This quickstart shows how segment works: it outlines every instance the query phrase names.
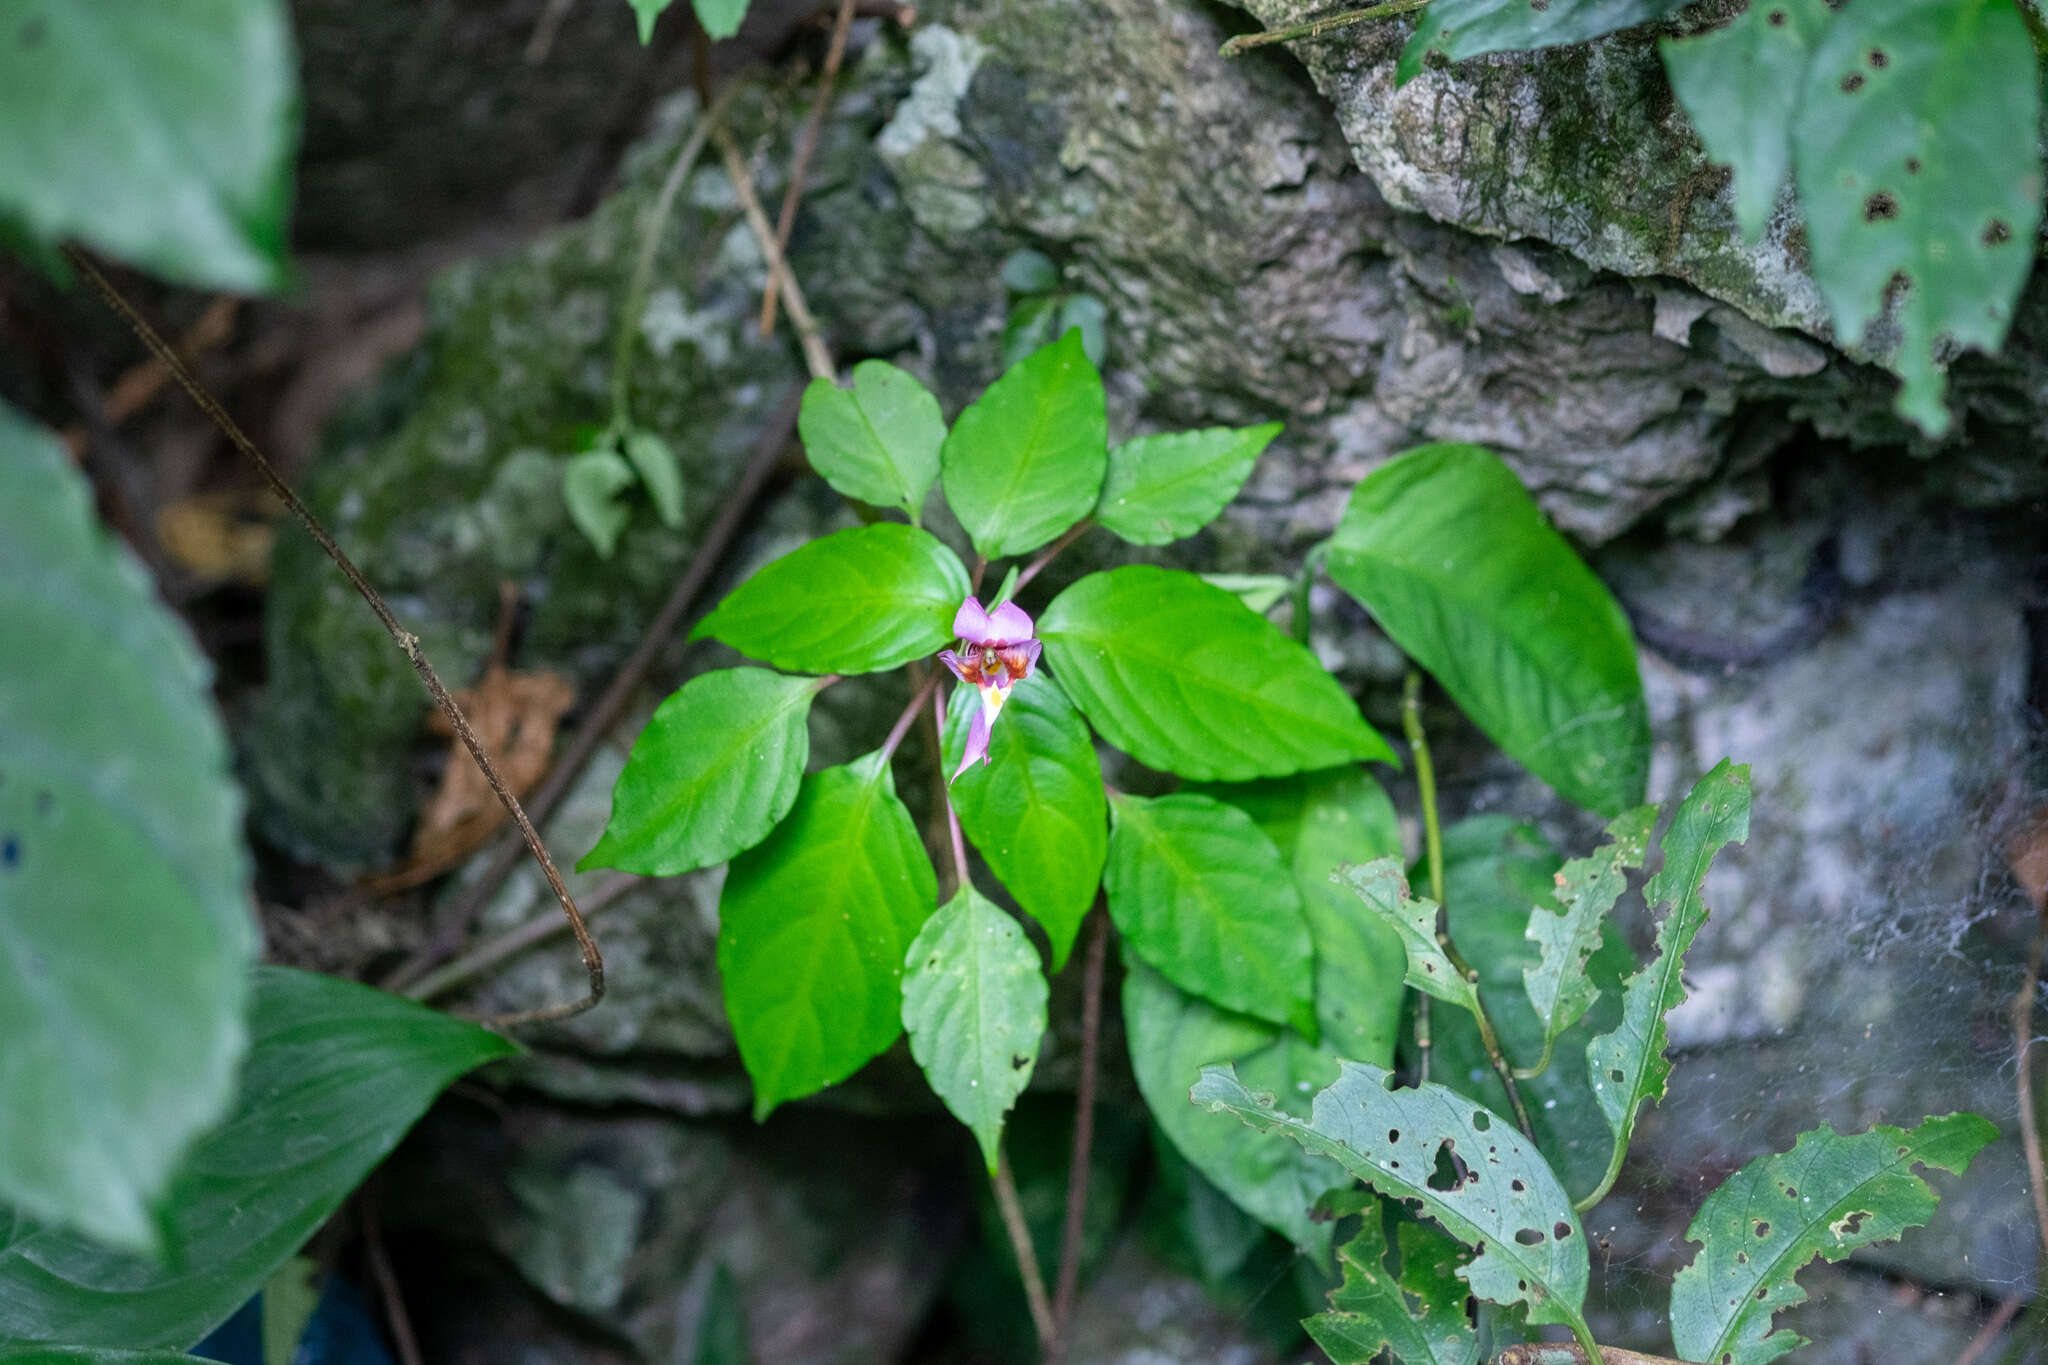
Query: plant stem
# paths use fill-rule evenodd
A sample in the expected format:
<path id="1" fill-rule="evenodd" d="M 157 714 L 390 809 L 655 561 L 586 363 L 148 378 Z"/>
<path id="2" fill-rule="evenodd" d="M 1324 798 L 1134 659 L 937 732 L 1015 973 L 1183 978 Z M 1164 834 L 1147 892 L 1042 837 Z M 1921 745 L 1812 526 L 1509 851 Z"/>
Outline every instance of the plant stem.
<path id="1" fill-rule="evenodd" d="M 1218 51 L 1223 58 L 1235 58 L 1253 49 L 1283 42 L 1317 38 L 1359 23 L 1408 14 L 1424 8 L 1429 0 L 1388 0 L 1384 3 L 1342 12 L 1288 27 L 1234 37 L 1226 41 Z"/>
<path id="2" fill-rule="evenodd" d="M 1090 528 L 1094 524 L 1091 518 L 1084 518 L 1057 539 L 1021 571 L 1012 589 L 1013 594 L 1019 592 L 1055 558 Z"/>
<path id="3" fill-rule="evenodd" d="M 940 676 L 935 669 L 918 684 L 911 699 L 892 726 L 882 746 L 882 762 L 888 762 L 906 735 L 930 693 L 937 685 Z"/>
<path id="4" fill-rule="evenodd" d="M 1108 925 L 1107 915 L 1099 903 L 1092 913 L 1083 974 L 1082 1033 L 1074 1134 L 1061 1249 L 1054 1304 L 1055 1338 L 1046 1351 L 1047 1365 L 1054 1365 L 1063 1351 L 1076 1297 L 1090 1173 L 1097 1062 Z"/>
<path id="5" fill-rule="evenodd" d="M 1438 942 L 1454 969 L 1475 986 L 1473 1015 L 1490 1063 L 1502 1082 L 1522 1133 L 1533 1141 L 1533 1132 L 1513 1071 L 1506 1058 L 1477 986 L 1478 974 L 1460 954 L 1451 937 L 1444 900 L 1445 892 L 1442 842 L 1433 764 L 1420 714 L 1421 674 L 1411 669 L 1404 682 L 1402 709 L 1403 729 L 1413 755 L 1424 820 L 1426 851 L 1431 897 L 1438 905 Z"/>
<path id="6" fill-rule="evenodd" d="M 774 239 L 778 253 L 786 254 L 811 161 L 819 141 L 824 119 L 831 104 L 856 6 L 855 0 L 840 0 L 817 92 L 798 141 L 785 193 L 778 215 Z M 772 274 L 764 290 L 759 319 L 759 334 L 765 338 L 773 333 L 781 276 Z"/>
<path id="7" fill-rule="evenodd" d="M 1030 1312 L 1042 1347 L 1049 1347 L 1056 1339 L 1055 1324 L 1030 1234 L 1020 1203 L 1006 1148 L 1000 1145 L 997 1150 L 998 1162 L 992 1185 L 999 1212 L 1017 1261 Z"/>
<path id="8" fill-rule="evenodd" d="M 970 886 L 970 878 L 962 828 L 948 788 L 943 793 L 955 877 L 954 894 Z M 938 759 L 939 768 L 943 769 L 943 729 L 945 717 L 945 701 L 934 691 L 932 701 L 934 754 Z M 935 670 L 932 676 L 935 680 L 938 675 Z"/>
<path id="9" fill-rule="evenodd" d="M 402 992 L 407 998 L 424 1002 L 446 995 L 456 987 L 498 963 L 568 928 L 565 920 L 557 914 L 542 913 L 486 941 L 412 983 Z M 631 873 L 616 873 L 599 884 L 579 904 L 586 922 L 593 922 L 644 879 Z"/>
<path id="10" fill-rule="evenodd" d="M 1492 1365 L 1591 1365 L 1596 1360 L 1608 1365 L 1685 1365 L 1672 1358 L 1630 1351 L 1614 1347 L 1599 1347 L 1587 1339 L 1571 1343 L 1524 1344 L 1507 1347 L 1495 1357 Z"/>
<path id="11" fill-rule="evenodd" d="M 835 365 L 795 277 L 775 239 L 742 152 L 729 131 L 723 125 L 713 126 L 712 135 L 749 225 L 766 260 L 771 277 L 780 279 L 780 292 L 801 345 L 806 364 L 813 378 L 836 379 Z"/>

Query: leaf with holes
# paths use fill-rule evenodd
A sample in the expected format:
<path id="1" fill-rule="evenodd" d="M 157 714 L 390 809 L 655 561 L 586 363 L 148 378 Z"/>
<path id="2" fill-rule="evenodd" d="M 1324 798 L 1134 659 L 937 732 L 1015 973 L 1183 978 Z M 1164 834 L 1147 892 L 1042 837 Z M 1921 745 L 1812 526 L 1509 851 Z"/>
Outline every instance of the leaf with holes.
<path id="1" fill-rule="evenodd" d="M 179 1168 L 163 1207 L 167 1259 L 159 1266 L 56 1229 L 24 1226 L 0 1209 L 0 1341 L 186 1349 L 231 1315 L 290 1258 L 387 1154 L 448 1083 L 485 1062 L 517 1054 L 518 1046 L 494 1033 L 354 983 L 278 967 L 256 970 L 250 1045 L 235 1111 L 198 1143 Z"/>
<path id="2" fill-rule="evenodd" d="M 1349 761 L 1395 761 L 1391 749 L 1360 717 L 1356 706 L 1309 652 L 1229 593 L 1182 572 L 1137 564 L 1081 578 L 1054 599 L 1037 623 L 1045 654 L 1064 689 L 1102 736 L 1146 765 L 1202 781 L 1238 781 L 1318 769 Z"/>
<path id="3" fill-rule="evenodd" d="M 1439 444 L 1407 451 L 1359 482 L 1330 545 L 1325 565 L 1333 581 L 1370 610 L 1379 623 L 1501 748 L 1574 803 L 1612 816 L 1642 800 L 1648 767 L 1649 728 L 1633 638 L 1627 619 L 1609 592 L 1545 518 L 1510 468 L 1479 446 Z"/>
<path id="4" fill-rule="evenodd" d="M 1051 541 L 1090 513 L 1099 497 L 1107 461 L 1106 410 L 1101 378 L 1084 351 L 1080 331 L 1069 330 L 1059 339 L 1015 364 L 960 415 L 944 442 L 941 458 L 943 487 L 949 505 L 969 535 L 977 552 L 990 559 L 1026 553 Z"/>
<path id="5" fill-rule="evenodd" d="M 1607 1172 L 1595 1194 L 1604 1194 L 1619 1171 L 1643 1102 L 1662 1098 L 1672 1066 L 1664 1054 L 1667 1043 L 1666 1015 L 1687 998 L 1682 981 L 1685 954 L 1708 916 L 1703 883 L 1712 860 L 1722 847 L 1747 840 L 1750 805 L 1750 768 L 1725 759 L 1697 783 L 1680 804 L 1661 840 L 1664 865 L 1645 887 L 1645 901 L 1654 910 L 1668 906 L 1657 932 L 1655 960 L 1624 983 L 1622 1022 L 1614 1031 L 1593 1038 L 1586 1049 L 1596 1099 L 1615 1139 Z"/>
<path id="6" fill-rule="evenodd" d="M 1130 543 L 1149 546 L 1163 545 L 1193 534 L 1216 518 L 1239 492 L 1258 457 L 1283 428 L 1278 422 L 1243 429 L 1217 428 L 1140 437 L 1111 449 L 1096 517 L 1105 528 Z"/>
<path id="7" fill-rule="evenodd" d="M 1086 726 L 1053 679 L 1036 671 L 1015 686 L 990 737 L 990 763 L 972 765 L 951 787 L 952 800 L 964 831 L 1017 902 L 1047 932 L 1055 972 L 1063 966 L 1100 883 L 1108 840 L 1108 807 L 1098 758 Z M 957 770 L 973 715 L 982 703 L 974 688 L 959 687 L 948 712 L 943 755 L 945 771 Z"/>
<path id="8" fill-rule="evenodd" d="M 1388 1349 L 1398 1365 L 1477 1365 L 1479 1341 L 1467 1316 L 1468 1290 L 1455 1273 L 1462 1258 L 1456 1244 L 1435 1230 L 1419 1223 L 1401 1223 L 1396 1232 L 1402 1270 L 1397 1276 L 1387 1265 L 1388 1242 L 1377 1202 L 1366 1205 L 1359 1231 L 1337 1251 L 1342 1283 L 1328 1292 L 1329 1309 L 1304 1320 L 1304 1328 L 1335 1365 L 1369 1365 Z"/>
<path id="9" fill-rule="evenodd" d="M 1206 1067 L 1191 1096 L 1196 1105 L 1235 1115 L 1255 1128 L 1284 1135 L 1309 1151 L 1329 1157 L 1384 1198 L 1402 1201 L 1477 1254 L 1458 1272 L 1475 1295 L 1500 1305 L 1526 1304 L 1528 1323 L 1566 1325 L 1582 1343 L 1591 1339 L 1581 1313 L 1589 1272 L 1584 1236 L 1568 1196 L 1539 1152 L 1504 1119 L 1439 1084 L 1394 1090 L 1392 1074 L 1379 1066 L 1345 1061 L 1337 1080 L 1316 1096 L 1306 1121 L 1276 1106 L 1272 1096 L 1251 1093 L 1228 1067 Z"/>
<path id="10" fill-rule="evenodd" d="M 953 638 L 953 617 L 970 591 L 966 571 L 953 552 L 926 531 L 895 523 L 878 523 L 837 532 L 809 543 L 763 567 L 733 591 L 692 632 L 691 639 L 713 637 L 746 655 L 792 671 L 847 674 L 884 671 L 935 652 Z"/>
<path id="11" fill-rule="evenodd" d="M 1686 0 L 1530 0 L 1434 0 L 1421 13 L 1414 32 L 1397 61 L 1396 79 L 1404 83 L 1420 72 L 1429 53 L 1435 52 L 1454 62 L 1493 52 L 1531 50 L 1583 42 L 1668 15 L 1682 7 Z"/>
<path id="12" fill-rule="evenodd" d="M 1201 795 L 1181 794 L 1152 799 L 1119 794 L 1111 800 L 1112 828 L 1103 882 L 1111 917 L 1131 950 L 1179 986 L 1229 1009 L 1297 1028 L 1313 1042 L 1318 1032 L 1314 1011 L 1312 942 L 1300 895 L 1274 844 L 1243 811 Z"/>
<path id="13" fill-rule="evenodd" d="M 847 497 L 878 506 L 899 507 L 917 523 L 926 496 L 938 475 L 946 427 L 937 399 L 912 375 L 883 361 L 866 360 L 853 367 L 851 391 L 824 377 L 815 378 L 804 393 L 799 421 L 800 434 L 811 464 L 830 486 Z"/>
<path id="14" fill-rule="evenodd" d="M 1812 50 L 1833 16 L 1825 0 L 1759 0 L 1724 26 L 1695 37 L 1659 43 L 1672 88 L 1712 159 L 1733 168 L 1735 218 L 1746 236 L 1755 242 L 1761 235 L 1791 165 L 1791 142 L 1801 88 Z"/>
<path id="15" fill-rule="evenodd" d="M 974 1132 L 990 1174 L 995 1175 L 1004 1117 L 1028 1083 L 1046 1027 L 1048 988 L 1038 955 L 1014 919 L 968 885 L 933 915 L 910 946 L 904 967 L 902 1016 L 913 1056 L 948 1109 Z"/>
<path id="16" fill-rule="evenodd" d="M 1670 1315 L 1676 1347 L 1683 1359 L 1730 1365 L 1763 1365 L 1807 1343 L 1792 1330 L 1772 1331 L 1774 1315 L 1808 1299 L 1794 1276 L 1813 1260 L 1841 1261 L 1857 1248 L 1898 1239 L 1905 1230 L 1925 1224 L 1935 1211 L 1939 1197 L 1913 1169 L 1919 1165 L 1961 1175 L 1981 1148 L 1998 1136 L 1996 1127 L 1975 1114 L 1961 1113 L 1926 1120 L 1914 1130 L 1883 1127 L 1846 1137 L 1825 1126 L 1802 1134 L 1789 1152 L 1766 1155 L 1746 1164 L 1707 1197 L 1686 1234 L 1701 1250 L 1674 1280 Z"/>
<path id="17" fill-rule="evenodd" d="M 255 954 L 240 794 L 230 775 L 231 751 L 212 706 L 208 666 L 181 623 L 160 604 L 142 566 L 95 522 L 91 491 L 56 441 L 0 403 L 0 638 L 12 643 L 0 662 L 0 1039 L 0 1199 L 44 1222 L 67 1225 L 128 1249 L 150 1249 L 159 1238 L 152 1210 L 183 1151 L 229 1104 L 243 1047 L 248 968 Z"/>
<path id="18" fill-rule="evenodd" d="M 807 716 L 821 685 L 818 679 L 785 676 L 754 667 L 711 672 L 690 681 L 661 703 L 634 744 L 613 791 L 611 815 L 599 843 L 576 864 L 579 871 L 611 867 L 645 876 L 670 876 L 719 863 L 760 842 L 788 812 L 796 797 L 809 753 Z"/>
<path id="19" fill-rule="evenodd" d="M 1449 959 L 1439 939 L 1439 906 L 1432 900 L 1412 896 L 1398 858 L 1382 857 L 1364 865 L 1344 867 L 1337 876 L 1353 891 L 1369 913 L 1398 936 L 1406 956 L 1405 984 L 1478 1015 L 1479 1003 L 1476 987 Z"/>
<path id="20" fill-rule="evenodd" d="M 1884 316 L 1897 331 L 1887 362 L 1903 379 L 1896 410 L 1933 436 L 1948 430 L 1944 375 L 1937 358 L 1949 344 L 1994 352 L 2005 338 L 2019 291 L 2030 273 L 2041 215 L 2042 167 L 2037 138 L 2017 132 L 2038 127 L 2041 102 L 2032 41 L 2013 0 L 1892 0 L 1843 7 L 1812 54 L 1793 131 L 1794 163 L 1815 280 L 1843 345 L 1861 344 L 1871 323 Z"/>
<path id="21" fill-rule="evenodd" d="M 1531 913 L 1525 937 L 1540 948 L 1540 960 L 1522 970 L 1527 997 L 1543 1028 L 1542 1054 L 1529 1070 L 1539 1073 L 1548 1066 L 1558 1036 L 1582 1018 L 1600 994 L 1585 970 L 1589 959 L 1601 945 L 1605 918 L 1626 887 L 1626 869 L 1640 867 L 1658 814 L 1656 806 L 1642 806 L 1617 818 L 1607 826 L 1608 842 L 1593 855 L 1567 862 L 1556 878 L 1556 912 L 1539 904 Z"/>
<path id="22" fill-rule="evenodd" d="M 892 1043 L 901 1031 L 901 979 L 906 952 L 936 904 L 936 880 L 911 817 L 897 796 L 888 766 L 879 752 L 805 778 L 792 811 L 765 841 L 733 859 L 721 894 L 718 963 L 728 1013 L 742 1060 L 755 1085 L 755 1118 L 763 1118 L 779 1104 L 840 1082 Z"/>

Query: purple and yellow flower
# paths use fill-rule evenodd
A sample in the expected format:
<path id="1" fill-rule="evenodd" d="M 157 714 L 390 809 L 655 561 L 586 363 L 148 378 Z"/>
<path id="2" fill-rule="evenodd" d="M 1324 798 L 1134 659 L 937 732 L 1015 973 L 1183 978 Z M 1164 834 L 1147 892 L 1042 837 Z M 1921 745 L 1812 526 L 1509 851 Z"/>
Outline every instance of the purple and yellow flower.
<path id="1" fill-rule="evenodd" d="M 987 764 L 991 730 L 1013 686 L 1030 675 L 1040 655 L 1041 642 L 1033 637 L 1033 621 L 1020 607 L 1007 602 L 985 612 L 976 597 L 969 597 L 960 607 L 952 624 L 965 652 L 941 651 L 937 657 L 960 681 L 978 689 L 982 703 L 972 719 L 961 764 L 953 776 L 955 780 L 977 760 Z"/>

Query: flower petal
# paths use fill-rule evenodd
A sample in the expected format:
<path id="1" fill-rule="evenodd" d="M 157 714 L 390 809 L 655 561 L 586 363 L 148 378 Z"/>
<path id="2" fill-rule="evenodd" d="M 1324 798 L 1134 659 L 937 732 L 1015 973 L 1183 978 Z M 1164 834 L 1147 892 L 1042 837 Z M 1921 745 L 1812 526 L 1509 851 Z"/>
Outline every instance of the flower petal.
<path id="1" fill-rule="evenodd" d="M 970 672 L 976 671 L 969 662 L 963 660 L 955 651 L 949 649 L 938 652 L 937 658 L 960 680 L 972 684 L 976 682 L 976 678 L 970 676 Z"/>
<path id="2" fill-rule="evenodd" d="M 993 637 L 990 619 L 981 606 L 976 597 L 970 596 L 959 608 L 954 619 L 953 628 L 956 637 L 977 644 L 988 644 Z"/>
<path id="3" fill-rule="evenodd" d="M 1033 622 L 1029 615 L 1013 602 L 1004 602 L 987 615 L 988 628 L 992 637 L 987 643 L 998 645 L 1009 645 L 1019 643 L 1031 637 L 1033 633 Z"/>
<path id="4" fill-rule="evenodd" d="M 985 706 L 976 708 L 972 718 L 960 765 L 953 775 L 952 780 L 956 781 L 978 760 L 984 764 L 988 762 L 988 750 L 992 722 L 990 713 Z"/>

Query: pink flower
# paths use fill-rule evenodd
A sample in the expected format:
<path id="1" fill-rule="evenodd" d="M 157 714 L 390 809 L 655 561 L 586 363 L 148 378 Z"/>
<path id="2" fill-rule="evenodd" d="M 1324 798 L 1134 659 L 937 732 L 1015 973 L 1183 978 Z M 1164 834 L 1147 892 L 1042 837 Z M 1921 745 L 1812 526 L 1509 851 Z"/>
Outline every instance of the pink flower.
<path id="1" fill-rule="evenodd" d="M 953 776 L 956 781 L 977 759 L 986 765 L 992 728 L 1013 686 L 1030 675 L 1040 655 L 1041 644 L 1033 635 L 1033 620 L 1013 603 L 1003 603 L 986 613 L 976 597 L 969 597 L 957 612 L 953 629 L 965 648 L 964 654 L 945 649 L 937 656 L 959 680 L 980 690 L 982 704 L 971 722 L 962 762 Z"/>

